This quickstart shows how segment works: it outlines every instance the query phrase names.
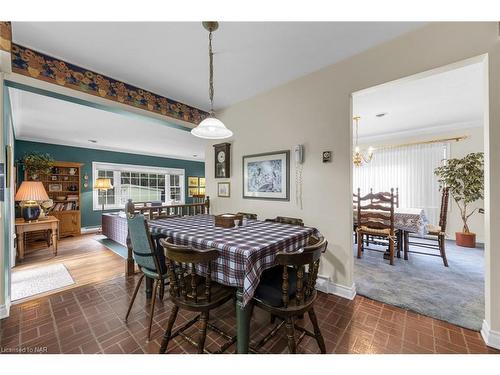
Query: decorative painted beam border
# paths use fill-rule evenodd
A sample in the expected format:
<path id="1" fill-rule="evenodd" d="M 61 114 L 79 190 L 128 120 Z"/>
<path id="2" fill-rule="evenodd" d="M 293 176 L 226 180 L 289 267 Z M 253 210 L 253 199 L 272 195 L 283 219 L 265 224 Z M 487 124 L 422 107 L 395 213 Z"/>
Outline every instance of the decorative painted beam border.
<path id="1" fill-rule="evenodd" d="M 12 43 L 11 51 L 12 57 L 12 71 L 16 73 L 90 94 L 142 109 L 176 119 L 188 122 L 196 125 L 208 116 L 207 112 L 128 84 L 52 57 L 25 47 Z"/>
<path id="2" fill-rule="evenodd" d="M 11 22 L 7 21 L 0 21 L 0 49 L 9 53 L 11 52 L 12 30 L 11 26 Z"/>

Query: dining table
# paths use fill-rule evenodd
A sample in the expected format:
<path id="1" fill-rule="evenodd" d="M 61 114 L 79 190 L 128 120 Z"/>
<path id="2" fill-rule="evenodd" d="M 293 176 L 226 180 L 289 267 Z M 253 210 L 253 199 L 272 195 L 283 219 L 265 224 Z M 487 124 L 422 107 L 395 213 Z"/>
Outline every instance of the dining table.
<path id="1" fill-rule="evenodd" d="M 252 300 L 255 291 L 259 283 L 261 274 L 266 270 L 274 266 L 277 253 L 282 252 L 294 252 L 304 247 L 311 236 L 322 237 L 316 228 L 272 222 L 248 219 L 244 225 L 230 228 L 215 226 L 215 219 L 213 215 L 199 215 L 150 220 L 148 222 L 152 236 L 158 236 L 169 237 L 173 243 L 201 249 L 216 248 L 221 254 L 212 264 L 212 280 L 224 285 L 236 288 L 236 309 L 237 353 L 249 353 L 249 334 Z"/>
<path id="2" fill-rule="evenodd" d="M 427 234 L 429 221 L 428 220 L 424 209 L 417 208 L 398 207 L 394 209 L 394 228 L 406 232 L 418 234 L 419 236 L 423 236 Z M 354 220 L 355 224 L 357 220 L 357 209 L 353 209 Z"/>

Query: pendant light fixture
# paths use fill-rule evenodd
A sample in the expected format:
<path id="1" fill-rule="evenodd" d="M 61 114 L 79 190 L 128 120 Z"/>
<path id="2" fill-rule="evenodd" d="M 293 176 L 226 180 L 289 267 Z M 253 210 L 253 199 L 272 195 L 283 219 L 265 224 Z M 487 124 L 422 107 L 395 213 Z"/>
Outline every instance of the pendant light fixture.
<path id="1" fill-rule="evenodd" d="M 209 116 L 198 124 L 198 126 L 192 129 L 191 132 L 196 137 L 207 139 L 222 139 L 230 137 L 233 135 L 232 131 L 226 128 L 226 126 L 219 120 L 215 117 L 215 113 L 213 109 L 214 85 L 213 84 L 213 63 L 212 40 L 212 33 L 218 29 L 218 22 L 213 21 L 211 22 L 202 22 L 203 27 L 209 32 L 209 96 L 211 107 Z"/>
<path id="2" fill-rule="evenodd" d="M 359 167 L 364 163 L 368 163 L 372 160 L 373 156 L 374 149 L 370 146 L 368 150 L 368 155 L 366 156 L 362 153 L 358 144 L 358 128 L 359 124 L 358 123 L 361 117 L 360 116 L 356 116 L 352 118 L 355 122 L 355 142 L 353 156 L 353 162 L 354 166 Z"/>

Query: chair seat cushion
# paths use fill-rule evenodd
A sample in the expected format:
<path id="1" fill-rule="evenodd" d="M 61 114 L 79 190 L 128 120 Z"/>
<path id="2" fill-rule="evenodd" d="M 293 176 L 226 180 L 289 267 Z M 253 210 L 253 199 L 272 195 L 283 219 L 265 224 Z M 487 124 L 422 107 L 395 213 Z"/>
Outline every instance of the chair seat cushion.
<path id="1" fill-rule="evenodd" d="M 391 235 L 391 231 L 390 228 L 379 229 L 366 227 L 367 226 L 360 226 L 358 230 L 362 232 L 367 234 L 382 235 L 390 236 Z"/>
<path id="2" fill-rule="evenodd" d="M 427 227 L 427 232 L 430 234 L 435 235 L 439 235 L 441 232 L 441 226 L 431 225 L 433 224 L 428 224 Z"/>
<path id="3" fill-rule="evenodd" d="M 282 285 L 283 281 L 282 277 L 283 273 L 283 266 L 276 266 L 263 272 L 261 276 L 260 281 L 255 293 L 256 298 L 269 305 L 275 307 L 283 307 L 282 294 Z M 296 268 L 288 267 L 288 281 L 289 285 L 288 292 L 288 297 L 290 300 L 294 298 L 297 290 L 297 273 L 295 269 Z M 308 274 L 304 272 L 304 285 L 307 283 Z"/>
<path id="4" fill-rule="evenodd" d="M 156 272 L 143 267 L 141 270 L 147 277 L 155 279 L 160 279 L 160 275 Z M 167 279 L 167 273 L 165 272 L 162 276 L 163 279 Z"/>

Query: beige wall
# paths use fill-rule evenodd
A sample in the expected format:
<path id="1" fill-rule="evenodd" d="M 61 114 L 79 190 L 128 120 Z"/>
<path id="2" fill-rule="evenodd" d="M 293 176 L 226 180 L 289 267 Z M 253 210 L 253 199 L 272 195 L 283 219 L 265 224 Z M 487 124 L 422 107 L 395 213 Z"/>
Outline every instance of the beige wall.
<path id="1" fill-rule="evenodd" d="M 392 137 L 386 140 L 381 140 L 360 144 L 361 149 L 366 149 L 370 146 L 377 147 L 394 145 L 438 139 L 443 139 L 467 135 L 467 138 L 459 142 L 450 142 L 450 158 L 460 158 L 472 152 L 484 152 L 484 135 L 482 123 L 478 126 L 469 128 L 462 128 L 451 131 L 441 132 L 432 134 L 418 135 L 418 134 L 402 137 Z M 446 232 L 449 239 L 455 239 L 455 232 L 462 231 L 463 227 L 459 209 L 454 201 L 450 198 Z M 484 215 L 477 213 L 470 217 L 468 222 L 471 230 L 476 233 L 478 242 L 484 243 Z M 483 208 L 485 203 L 481 200 L 471 205 L 471 208 Z M 439 223 L 432 223 L 436 225 Z"/>
<path id="2" fill-rule="evenodd" d="M 210 144 L 207 148 L 206 171 L 209 194 L 213 200 L 214 212 L 243 210 L 258 213 L 261 218 L 283 215 L 302 217 L 308 225 L 317 226 L 329 241 L 329 248 L 322 265 L 321 274 L 326 275 L 335 283 L 350 287 L 353 282 L 353 258 L 351 242 L 351 123 L 350 96 L 353 92 L 489 52 L 489 82 L 491 131 L 486 133 L 486 151 L 491 145 L 500 144 L 500 110 L 498 106 L 500 99 L 500 47 L 497 22 L 485 23 L 435 23 L 355 56 L 221 111 L 220 117 L 235 134 L 232 149 L 232 198 L 216 198 L 216 181 L 213 177 L 213 150 Z M 241 155 L 291 148 L 299 142 L 306 147 L 304 170 L 304 210 L 296 206 L 293 192 L 290 202 L 276 202 L 241 199 Z M 500 272 L 492 270 L 500 270 L 500 239 L 491 236 L 491 243 L 487 251 L 486 319 L 493 330 L 500 331 Z M 491 174 L 485 179 L 492 191 L 500 191 L 500 149 L 491 146 Z M 485 200 L 486 216 L 486 230 L 500 228 L 500 212 L 488 209 L 499 206 L 500 195 L 494 194 Z M 320 159 L 322 150 L 332 150 L 334 154 L 333 164 L 322 164 Z M 292 193 L 294 184 L 292 177 Z"/>

